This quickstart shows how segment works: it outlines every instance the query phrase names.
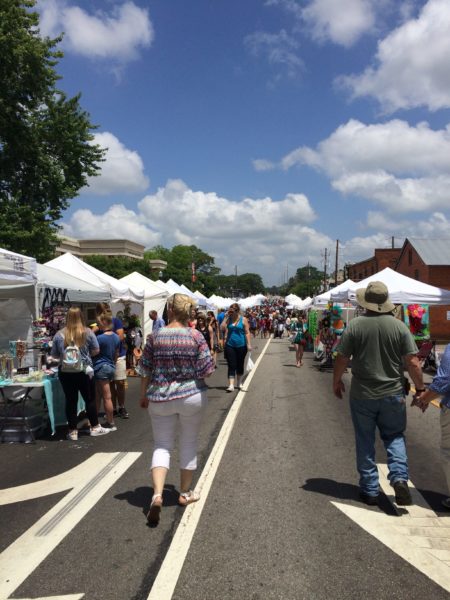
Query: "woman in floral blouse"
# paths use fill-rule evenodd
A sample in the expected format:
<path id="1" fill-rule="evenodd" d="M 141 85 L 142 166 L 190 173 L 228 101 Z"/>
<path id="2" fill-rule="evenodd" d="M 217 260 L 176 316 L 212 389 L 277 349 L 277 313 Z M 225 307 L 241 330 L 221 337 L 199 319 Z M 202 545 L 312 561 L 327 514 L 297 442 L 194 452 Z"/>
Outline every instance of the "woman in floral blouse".
<path id="1" fill-rule="evenodd" d="M 207 403 L 206 386 L 204 379 L 214 371 L 214 363 L 203 334 L 187 325 L 195 301 L 183 294 L 176 294 L 169 298 L 167 306 L 169 322 L 168 326 L 160 330 L 157 337 L 149 336 L 139 364 L 141 379 L 141 393 L 140 406 L 148 409 L 152 423 L 154 446 L 151 469 L 154 492 L 147 516 L 148 524 L 154 525 L 158 524 L 163 501 L 163 490 L 170 463 L 170 453 L 174 446 L 176 426 L 180 424 L 180 487 L 179 504 L 185 506 L 199 499 L 199 495 L 191 489 L 193 473 L 197 466 L 197 441 L 202 416 Z"/>

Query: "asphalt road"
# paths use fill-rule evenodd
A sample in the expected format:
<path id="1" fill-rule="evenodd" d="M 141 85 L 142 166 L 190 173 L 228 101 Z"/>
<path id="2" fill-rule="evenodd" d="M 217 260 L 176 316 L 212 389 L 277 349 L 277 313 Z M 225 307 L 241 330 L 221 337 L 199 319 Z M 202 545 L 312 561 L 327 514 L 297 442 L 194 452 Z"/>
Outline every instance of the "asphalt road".
<path id="1" fill-rule="evenodd" d="M 337 509 L 333 502 L 359 507 L 376 514 L 396 515 L 394 509 L 385 497 L 380 508 L 367 508 L 359 502 L 354 457 L 353 434 L 347 402 L 335 399 L 331 392 L 331 373 L 318 371 L 310 354 L 305 354 L 304 366 L 298 370 L 287 340 L 272 340 L 252 379 L 204 507 L 172 598 L 179 600 L 242 599 L 397 599 L 450 598 L 450 594 Z M 177 506 L 178 472 L 176 451 L 165 491 L 163 515 L 158 528 L 146 527 L 145 515 L 152 493 L 148 472 L 152 443 L 148 414 L 137 406 L 140 380 L 130 377 L 127 404 L 132 418 L 118 421 L 118 431 L 99 438 L 81 437 L 78 442 L 50 438 L 38 440 L 35 445 L 9 444 L 0 445 L 1 490 L 53 478 L 35 498 L 30 487 L 22 488 L 20 500 L 0 505 L 0 568 L 7 555 L 13 557 L 18 571 L 30 571 L 9 598 L 32 598 L 76 594 L 89 600 L 139 600 L 147 598 L 185 510 Z M 408 444 L 411 479 L 438 516 L 445 518 L 439 503 L 445 492 L 444 479 L 440 468 L 438 410 L 430 408 L 426 415 L 409 408 Z M 226 394 L 226 366 L 220 357 L 218 370 L 209 380 L 209 403 L 200 438 L 200 471 L 205 464 L 236 394 Z M 70 487 L 84 491 L 74 498 L 68 516 L 61 516 L 68 529 L 58 544 L 50 535 L 33 538 L 32 545 L 37 555 L 47 543 L 51 549 L 35 568 L 28 566 L 26 538 L 29 529 L 68 494 Z M 110 470 L 117 478 L 95 497 L 92 483 L 108 477 L 101 465 L 121 452 Z M 89 463 L 58 488 L 59 476 L 90 459 Z M 256 340 L 255 359 L 266 342 Z M 381 445 L 378 454 L 379 462 L 386 462 Z M 127 455 L 132 464 L 122 467 Z"/>

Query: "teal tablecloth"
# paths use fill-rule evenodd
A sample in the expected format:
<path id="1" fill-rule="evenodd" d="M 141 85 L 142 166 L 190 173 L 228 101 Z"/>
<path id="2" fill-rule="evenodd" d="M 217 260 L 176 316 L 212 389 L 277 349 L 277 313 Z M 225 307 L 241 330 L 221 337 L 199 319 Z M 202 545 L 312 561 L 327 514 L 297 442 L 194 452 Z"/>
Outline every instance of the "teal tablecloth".
<path id="1" fill-rule="evenodd" d="M 60 382 L 57 377 L 52 377 L 52 378 L 44 380 L 44 389 L 46 401 L 48 409 L 50 423 L 52 431 L 52 434 L 55 434 L 55 427 L 61 425 L 67 424 L 67 421 L 65 407 L 65 396 Z M 79 394 L 78 401 L 78 414 L 85 410 L 85 402 Z"/>
<path id="2" fill-rule="evenodd" d="M 7 388 L 13 387 L 20 389 L 20 388 L 29 390 L 43 387 L 52 433 L 55 434 L 55 427 L 67 424 L 65 405 L 65 396 L 59 379 L 56 377 L 47 378 L 43 380 L 34 382 L 30 381 L 22 384 L 18 382 L 4 380 L 0 383 L 0 387 Z M 78 414 L 85 410 L 85 402 L 79 394 L 77 412 Z"/>

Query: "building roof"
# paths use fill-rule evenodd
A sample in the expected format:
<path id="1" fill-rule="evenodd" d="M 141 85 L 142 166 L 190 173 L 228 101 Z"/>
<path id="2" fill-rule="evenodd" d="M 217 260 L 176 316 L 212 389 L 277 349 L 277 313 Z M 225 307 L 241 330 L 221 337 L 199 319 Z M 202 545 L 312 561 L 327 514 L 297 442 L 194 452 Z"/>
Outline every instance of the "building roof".
<path id="1" fill-rule="evenodd" d="M 450 266 L 450 238 L 435 238 L 431 239 L 419 238 L 409 238 L 408 236 L 407 240 L 417 252 L 425 264 L 433 266 L 442 265 Z"/>

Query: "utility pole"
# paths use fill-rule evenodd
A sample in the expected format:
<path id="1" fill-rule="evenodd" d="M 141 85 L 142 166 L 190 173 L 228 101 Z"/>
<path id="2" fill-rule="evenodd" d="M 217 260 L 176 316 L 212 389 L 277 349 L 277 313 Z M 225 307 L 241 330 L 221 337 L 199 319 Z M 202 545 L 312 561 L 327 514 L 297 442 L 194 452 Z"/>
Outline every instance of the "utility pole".
<path id="1" fill-rule="evenodd" d="M 335 265 L 335 286 L 337 286 L 338 282 L 338 264 L 339 246 L 339 240 L 336 240 L 336 246 Z"/>
<path id="2" fill-rule="evenodd" d="M 324 291 L 327 291 L 327 286 L 326 282 L 327 278 L 327 265 L 328 255 L 327 257 L 328 250 L 329 249 L 325 248 L 324 261 Z"/>
<path id="3" fill-rule="evenodd" d="M 391 241 L 391 248 L 394 249 L 395 247 L 395 238 L 396 237 L 392 236 Z"/>

